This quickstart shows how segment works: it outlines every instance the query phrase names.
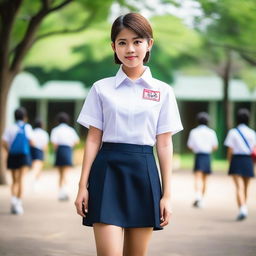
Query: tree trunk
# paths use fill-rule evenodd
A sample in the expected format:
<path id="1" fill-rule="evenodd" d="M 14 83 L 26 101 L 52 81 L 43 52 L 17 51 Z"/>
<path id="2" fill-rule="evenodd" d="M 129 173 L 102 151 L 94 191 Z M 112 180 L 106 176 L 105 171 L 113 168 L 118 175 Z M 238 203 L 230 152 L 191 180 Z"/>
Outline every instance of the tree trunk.
<path id="1" fill-rule="evenodd" d="M 231 50 L 227 50 L 226 54 L 227 58 L 222 79 L 223 79 L 224 96 L 223 100 L 224 106 L 224 112 L 225 128 L 224 126 L 225 134 L 229 128 L 230 130 L 232 126 L 232 112 L 231 103 L 229 100 L 229 86 L 231 71 L 232 61 Z"/>
<path id="2" fill-rule="evenodd" d="M 6 71 L 6 73 L 0 73 L 0 120 L 1 120 L 0 125 L 0 135 L 2 136 L 5 128 L 6 122 L 6 113 L 7 105 L 8 95 L 12 81 L 14 77 L 14 76 L 9 73 L 9 75 Z M 6 174 L 6 165 L 5 156 L 2 145 L 0 147 L 0 186 L 1 184 L 5 184 L 7 183 Z M 1 139 L 2 142 L 2 137 Z"/>

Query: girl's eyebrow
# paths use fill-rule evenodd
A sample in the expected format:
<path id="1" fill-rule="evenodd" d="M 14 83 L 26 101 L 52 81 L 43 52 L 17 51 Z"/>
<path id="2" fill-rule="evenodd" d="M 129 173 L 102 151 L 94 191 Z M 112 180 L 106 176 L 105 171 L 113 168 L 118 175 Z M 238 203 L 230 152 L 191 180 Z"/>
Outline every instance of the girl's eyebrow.
<path id="1" fill-rule="evenodd" d="M 126 41 L 128 39 L 123 38 L 119 38 L 121 39 L 117 39 L 117 41 Z M 134 40 L 136 39 L 140 39 L 142 38 L 138 36 L 136 37 L 131 38 Z"/>

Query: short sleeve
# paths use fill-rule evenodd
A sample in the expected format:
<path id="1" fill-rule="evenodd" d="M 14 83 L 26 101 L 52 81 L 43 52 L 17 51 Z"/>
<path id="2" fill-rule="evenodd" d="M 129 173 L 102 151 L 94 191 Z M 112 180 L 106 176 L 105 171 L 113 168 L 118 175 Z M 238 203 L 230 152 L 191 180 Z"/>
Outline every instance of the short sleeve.
<path id="1" fill-rule="evenodd" d="M 232 131 L 231 129 L 228 133 L 226 139 L 225 137 L 224 145 L 228 147 L 233 148 L 234 143 L 233 140 L 234 136 L 232 135 Z"/>
<path id="2" fill-rule="evenodd" d="M 193 141 L 193 136 L 192 131 L 190 131 L 187 143 L 187 147 L 191 149 L 193 148 L 194 142 L 193 144 L 194 139 Z"/>
<path id="3" fill-rule="evenodd" d="M 74 140 L 74 144 L 79 142 L 79 140 L 80 140 L 78 135 L 74 128 L 72 130 Z"/>
<path id="4" fill-rule="evenodd" d="M 215 131 L 213 131 L 213 146 L 216 147 L 218 146 L 218 139 Z"/>
<path id="5" fill-rule="evenodd" d="M 77 122 L 86 127 L 89 128 L 89 126 L 93 126 L 101 130 L 103 130 L 103 115 L 101 99 L 100 98 L 95 85 L 93 85 L 88 94 L 85 101 L 81 111 L 77 120 Z"/>
<path id="6" fill-rule="evenodd" d="M 8 143 L 9 141 L 10 143 L 10 133 L 8 129 L 6 129 L 3 134 L 2 136 L 2 140 Z"/>
<path id="7" fill-rule="evenodd" d="M 167 94 L 162 105 L 159 116 L 157 126 L 157 130 L 156 135 L 168 132 L 172 132 L 172 135 L 182 130 L 183 128 L 180 118 L 180 116 L 176 100 L 174 95 L 173 90 L 170 86 L 167 91 Z"/>
<path id="8" fill-rule="evenodd" d="M 50 137 L 50 141 L 54 144 L 58 144 L 58 141 L 56 132 L 56 128 L 52 128 L 54 129 L 51 131 Z"/>
<path id="9" fill-rule="evenodd" d="M 33 139 L 34 135 L 33 137 L 33 130 L 30 124 L 26 124 L 25 127 L 25 131 L 26 135 L 29 140 Z"/>

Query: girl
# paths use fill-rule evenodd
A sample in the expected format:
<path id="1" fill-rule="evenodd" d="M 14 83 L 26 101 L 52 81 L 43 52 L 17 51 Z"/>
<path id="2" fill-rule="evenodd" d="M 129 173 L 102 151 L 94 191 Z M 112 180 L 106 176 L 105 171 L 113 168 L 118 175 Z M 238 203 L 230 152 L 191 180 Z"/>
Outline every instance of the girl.
<path id="1" fill-rule="evenodd" d="M 33 131 L 31 126 L 26 123 L 27 119 L 27 112 L 25 108 L 21 107 L 16 109 L 14 114 L 16 123 L 11 127 L 6 129 L 3 135 L 3 146 L 8 153 L 7 164 L 7 168 L 11 170 L 12 177 L 11 194 L 12 195 L 11 202 L 11 213 L 14 214 L 20 215 L 24 213 L 24 209 L 23 207 L 22 200 L 24 188 L 24 178 L 29 166 L 31 166 L 31 157 L 29 148 L 29 144 L 33 144 L 32 140 L 33 136 Z"/>
<path id="2" fill-rule="evenodd" d="M 55 161 L 55 165 L 58 169 L 59 175 L 59 194 L 58 198 L 61 202 L 69 199 L 66 186 L 67 182 L 66 179 L 67 173 L 70 168 L 73 164 L 72 163 L 72 150 L 75 145 L 79 143 L 79 138 L 76 132 L 73 128 L 68 125 L 69 121 L 69 117 L 67 113 L 62 112 L 57 115 L 58 126 L 53 129 L 50 136 L 51 141 L 54 146 L 56 156 Z"/>
<path id="3" fill-rule="evenodd" d="M 211 175 L 211 159 L 210 159 L 212 151 L 217 150 L 218 146 L 218 142 L 216 134 L 214 130 L 209 128 L 208 125 L 209 119 L 209 115 L 205 112 L 201 112 L 197 114 L 197 118 L 198 126 L 190 131 L 188 140 L 187 144 L 188 148 L 192 150 L 195 154 L 194 172 L 195 190 L 195 200 L 192 206 L 201 208 L 203 205 L 203 197 L 206 191 L 207 182 L 207 178 L 210 173 Z"/>
<path id="4" fill-rule="evenodd" d="M 239 209 L 239 213 L 237 217 L 238 221 L 244 220 L 248 215 L 248 211 L 246 203 L 247 202 L 248 188 L 250 180 L 254 175 L 253 166 L 253 162 L 251 157 L 251 153 L 253 149 L 256 145 L 256 132 L 248 127 L 250 112 L 246 109 L 240 109 L 237 114 L 237 127 L 232 129 L 229 131 L 224 143 L 228 147 L 227 156 L 230 163 L 229 173 L 232 177 L 236 188 L 236 194 L 237 202 Z"/>
<path id="5" fill-rule="evenodd" d="M 38 187 L 38 182 L 41 172 L 43 166 L 44 154 L 47 147 L 49 141 L 49 137 L 48 133 L 44 130 L 42 128 L 42 122 L 40 119 L 36 119 L 34 123 L 34 131 L 33 129 L 34 137 L 34 146 L 31 147 L 32 167 L 33 173 L 34 171 L 35 179 L 34 188 L 37 189 Z"/>
<path id="6" fill-rule="evenodd" d="M 112 46 L 116 63 L 122 64 L 115 77 L 106 78 L 96 82 L 91 89 L 88 95 L 78 119 L 79 123 L 89 128 L 77 198 L 75 202 L 77 213 L 83 217 L 83 224 L 87 226 L 93 226 L 98 256 L 146 255 L 149 240 L 153 230 L 160 230 L 169 223 L 171 213 L 170 206 L 170 183 L 172 152 L 172 135 L 182 129 L 176 101 L 171 86 L 153 78 L 149 68 L 143 65 L 148 61 L 153 43 L 152 29 L 148 21 L 141 14 L 129 13 L 117 18 L 112 26 L 111 34 Z M 153 147 L 155 142 L 159 161 L 162 180 L 162 193 L 158 173 L 153 153 Z"/>

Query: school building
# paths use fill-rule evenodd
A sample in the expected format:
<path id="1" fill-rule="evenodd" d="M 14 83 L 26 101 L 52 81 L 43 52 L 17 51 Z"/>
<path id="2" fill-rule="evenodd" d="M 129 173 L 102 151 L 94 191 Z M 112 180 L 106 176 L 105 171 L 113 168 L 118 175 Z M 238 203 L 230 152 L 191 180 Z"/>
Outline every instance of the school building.
<path id="1" fill-rule="evenodd" d="M 15 78 L 8 98 L 7 117 L 7 124 L 13 123 L 13 112 L 20 105 L 25 107 L 28 111 L 29 121 L 32 123 L 35 117 L 40 117 L 46 126 L 46 129 L 49 131 L 56 125 L 55 118 L 58 112 L 63 111 L 67 112 L 71 118 L 71 123 L 82 136 L 84 130 L 76 121 L 89 89 L 85 88 L 83 83 L 76 81 L 50 81 L 42 85 L 40 85 L 37 79 L 32 74 L 26 73 L 21 73 Z M 174 136 L 174 150 L 177 152 L 187 152 L 186 144 L 189 131 L 196 126 L 195 118 L 197 113 L 201 111 L 205 111 L 209 113 L 211 118 L 210 122 L 210 126 L 217 131 L 217 135 L 223 131 L 223 121 L 220 117 L 220 114 L 223 109 L 221 103 L 223 96 L 223 89 L 222 80 L 216 76 L 186 76 L 177 74 L 173 87 L 176 95 L 184 129 L 183 131 Z M 256 128 L 256 90 L 250 91 L 243 81 L 233 79 L 230 83 L 229 94 L 233 112 L 232 117 L 234 118 L 235 114 L 239 108 L 244 107 L 248 108 L 251 112 L 251 127 Z"/>
<path id="2" fill-rule="evenodd" d="M 14 123 L 14 118 L 13 114 L 15 109 L 19 106 L 24 106 L 28 112 L 29 123 L 33 123 L 34 118 L 39 117 L 45 125 L 45 127 L 49 132 L 56 124 L 56 116 L 59 112 L 63 111 L 69 114 L 71 123 L 79 132 L 82 127 L 75 121 L 82 107 L 85 98 L 89 90 L 85 88 L 83 83 L 76 81 L 50 81 L 42 85 L 40 85 L 36 77 L 29 73 L 24 72 L 16 76 L 14 80 L 8 97 L 7 118 L 7 125 Z"/>
<path id="3" fill-rule="evenodd" d="M 198 112 L 205 111 L 209 113 L 210 117 L 210 127 L 216 130 L 218 137 L 225 137 L 224 130 L 224 121 L 220 112 L 224 111 L 221 103 L 223 99 L 223 82 L 218 76 L 181 76 L 177 75 L 173 86 L 178 103 L 184 129 L 182 133 L 173 138 L 177 141 L 176 145 L 179 147 L 178 152 L 184 152 L 188 151 L 186 145 L 189 131 L 196 126 L 196 122 L 195 117 Z M 247 86 L 243 81 L 237 79 L 233 79 L 230 81 L 229 92 L 229 99 L 231 103 L 232 113 L 232 121 L 235 126 L 235 118 L 238 108 L 246 108 L 250 110 L 251 114 L 250 126 L 256 130 L 256 88 L 254 91 L 250 91 Z M 223 155 L 223 146 L 219 140 L 220 144 L 219 156 Z"/>

